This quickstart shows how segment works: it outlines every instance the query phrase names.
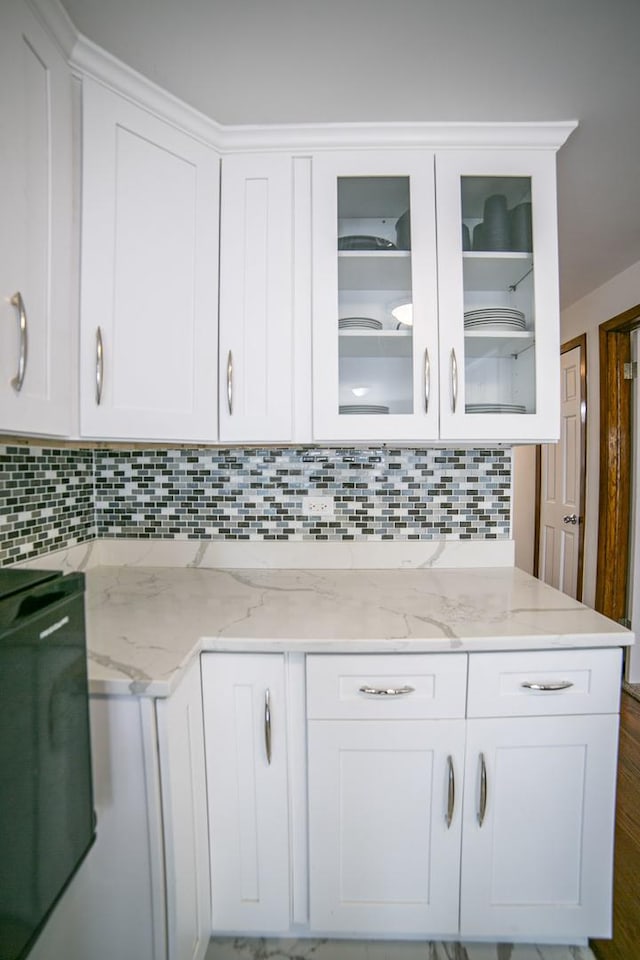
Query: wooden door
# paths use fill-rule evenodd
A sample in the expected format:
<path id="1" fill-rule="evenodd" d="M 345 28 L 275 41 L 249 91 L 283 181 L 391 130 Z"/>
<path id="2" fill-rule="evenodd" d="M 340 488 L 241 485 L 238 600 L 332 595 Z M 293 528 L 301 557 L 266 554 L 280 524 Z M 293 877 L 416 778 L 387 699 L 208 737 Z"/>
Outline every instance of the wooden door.
<path id="1" fill-rule="evenodd" d="M 561 434 L 559 443 L 542 445 L 541 450 L 540 517 L 539 555 L 538 569 L 540 579 L 574 598 L 580 599 L 581 552 L 583 528 L 583 448 L 581 370 L 581 348 L 577 346 L 561 355 Z"/>
<path id="2" fill-rule="evenodd" d="M 463 832 L 461 899 L 461 934 L 464 939 L 490 937 L 495 939 L 566 940 L 611 935 L 611 891 L 618 718 L 616 714 L 594 716 L 478 719 L 468 723 Z"/>
<path id="3" fill-rule="evenodd" d="M 396 936 L 456 933 L 458 926 L 461 773 L 464 750 L 464 720 L 432 721 L 318 720 L 309 722 L 309 812 L 310 924 L 312 932 Z"/>
<path id="4" fill-rule="evenodd" d="M 260 933 L 282 933 L 288 931 L 290 919 L 289 830 L 284 656 L 276 654 L 212 654 L 202 656 L 202 667 L 212 892 L 212 927 L 217 932 Z"/>
<path id="5" fill-rule="evenodd" d="M 217 434 L 217 293 L 219 156 L 204 144 L 86 77 L 83 82 L 83 189 L 81 335 L 81 431 L 84 436 L 195 441 L 215 441 Z"/>

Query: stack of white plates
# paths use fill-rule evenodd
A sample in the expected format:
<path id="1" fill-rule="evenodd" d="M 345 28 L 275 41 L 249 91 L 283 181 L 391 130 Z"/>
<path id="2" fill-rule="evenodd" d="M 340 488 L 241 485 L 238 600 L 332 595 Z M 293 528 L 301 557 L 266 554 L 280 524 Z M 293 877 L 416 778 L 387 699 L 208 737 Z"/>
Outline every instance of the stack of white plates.
<path id="1" fill-rule="evenodd" d="M 371 415 L 388 414 L 389 410 L 388 406 L 371 404 L 349 404 L 345 405 L 339 405 L 339 414 Z"/>
<path id="2" fill-rule="evenodd" d="M 361 317 L 350 317 L 338 319 L 338 325 L 340 330 L 380 330 L 383 326 L 382 322 L 376 319 Z"/>
<path id="3" fill-rule="evenodd" d="M 526 405 L 503 403 L 468 403 L 465 407 L 465 412 L 469 413 L 490 414 L 522 414 L 526 413 Z"/>
<path id="4" fill-rule="evenodd" d="M 525 326 L 525 315 L 520 311 L 508 308 L 492 307 L 494 308 L 481 308 L 465 311 L 464 316 L 464 327 L 468 329 L 481 328 L 502 329 L 506 330 L 511 329 L 523 330 Z"/>

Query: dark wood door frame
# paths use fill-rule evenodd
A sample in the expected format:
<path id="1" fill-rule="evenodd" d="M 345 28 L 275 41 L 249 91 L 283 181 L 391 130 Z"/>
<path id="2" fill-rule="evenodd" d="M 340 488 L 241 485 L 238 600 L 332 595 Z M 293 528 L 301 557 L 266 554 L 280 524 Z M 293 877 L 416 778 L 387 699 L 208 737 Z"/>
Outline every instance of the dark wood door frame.
<path id="1" fill-rule="evenodd" d="M 579 514 L 578 561 L 576 599 L 582 601 L 584 557 L 584 523 L 586 499 L 587 404 L 587 334 L 582 334 L 562 344 L 560 351 L 561 355 L 576 348 L 580 348 L 580 436 L 581 452 L 580 467 Z M 536 481 L 534 527 L 534 576 L 539 577 L 540 529 L 542 479 L 541 473 L 542 463 L 542 445 L 537 445 L 536 450 Z"/>
<path id="2" fill-rule="evenodd" d="M 624 364 L 630 361 L 631 332 L 640 326 L 640 303 L 600 325 L 599 330 L 600 368 L 600 465 L 598 543 L 595 606 L 597 610 L 615 620 L 625 619 L 627 612 L 627 587 L 629 559 L 629 530 L 632 460 L 631 380 L 624 380 Z"/>

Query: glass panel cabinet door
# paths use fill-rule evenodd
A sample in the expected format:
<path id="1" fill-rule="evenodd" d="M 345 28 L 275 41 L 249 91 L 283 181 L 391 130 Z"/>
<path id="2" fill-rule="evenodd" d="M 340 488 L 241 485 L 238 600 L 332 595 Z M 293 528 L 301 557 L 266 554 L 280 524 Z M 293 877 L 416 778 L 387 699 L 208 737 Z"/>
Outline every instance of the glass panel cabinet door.
<path id="1" fill-rule="evenodd" d="M 365 153 L 324 154 L 313 160 L 314 292 L 314 438 L 355 440 L 426 439 L 437 437 L 438 384 L 436 318 L 435 211 L 432 153 Z"/>
<path id="2" fill-rule="evenodd" d="M 443 152 L 437 159 L 440 355 L 442 392 L 441 401 L 441 438 L 446 439 L 509 441 L 541 439 L 554 440 L 559 434 L 559 334 L 554 156 L 550 152 Z"/>

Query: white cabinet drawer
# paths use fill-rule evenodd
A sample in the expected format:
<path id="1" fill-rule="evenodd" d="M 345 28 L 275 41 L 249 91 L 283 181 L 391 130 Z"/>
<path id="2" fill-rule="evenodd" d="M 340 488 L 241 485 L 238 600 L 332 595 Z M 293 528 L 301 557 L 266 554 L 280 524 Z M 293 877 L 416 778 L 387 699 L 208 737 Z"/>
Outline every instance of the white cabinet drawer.
<path id="1" fill-rule="evenodd" d="M 486 653 L 472 654 L 469 659 L 469 681 L 467 717 L 539 716 L 618 712 L 621 681 L 621 649 L 538 651 L 507 653 Z"/>
<path id="2" fill-rule="evenodd" d="M 412 719 L 465 717 L 467 654 L 368 655 L 311 655 L 307 657 L 307 715 L 309 719 L 351 718 L 356 719 Z"/>

